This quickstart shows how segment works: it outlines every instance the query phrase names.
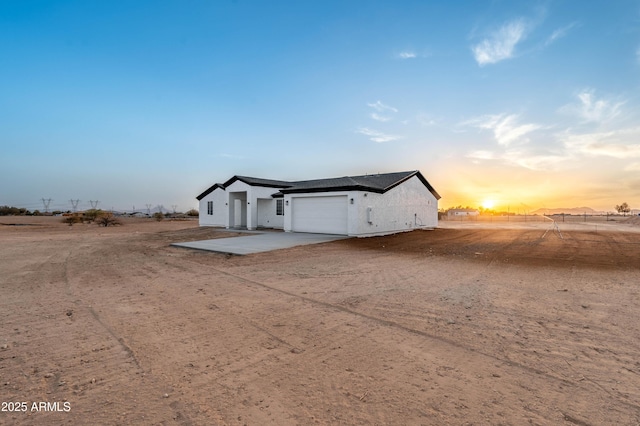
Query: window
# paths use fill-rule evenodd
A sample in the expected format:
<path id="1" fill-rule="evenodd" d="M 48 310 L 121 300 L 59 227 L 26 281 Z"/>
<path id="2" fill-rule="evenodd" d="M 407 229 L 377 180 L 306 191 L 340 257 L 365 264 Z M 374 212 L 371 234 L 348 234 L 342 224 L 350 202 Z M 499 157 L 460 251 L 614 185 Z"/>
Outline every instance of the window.
<path id="1" fill-rule="evenodd" d="M 207 204 L 207 214 L 209 215 L 213 215 L 213 201 L 208 201 Z"/>
<path id="2" fill-rule="evenodd" d="M 276 202 L 276 215 L 284 215 L 284 200 L 282 199 L 277 199 Z"/>

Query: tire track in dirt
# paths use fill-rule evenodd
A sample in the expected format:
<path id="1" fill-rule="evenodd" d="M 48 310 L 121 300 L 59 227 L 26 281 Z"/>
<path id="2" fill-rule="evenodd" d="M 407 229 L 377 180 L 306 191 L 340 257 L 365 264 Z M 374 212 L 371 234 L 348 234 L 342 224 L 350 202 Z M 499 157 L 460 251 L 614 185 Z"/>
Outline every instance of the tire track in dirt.
<path id="1" fill-rule="evenodd" d="M 97 312 L 90 306 L 83 303 L 80 299 L 76 298 L 71 288 L 71 283 L 69 277 L 69 262 L 74 252 L 79 250 L 82 248 L 77 247 L 75 248 L 70 248 L 63 262 L 63 275 L 64 279 L 65 293 L 70 301 L 77 307 L 87 310 L 103 330 L 115 340 L 129 357 L 130 357 L 141 372 L 144 372 L 144 368 L 142 367 L 133 350 L 126 343 L 123 337 L 117 334 L 113 329 L 103 322 Z"/>
<path id="2" fill-rule="evenodd" d="M 546 377 L 565 385 L 570 385 L 579 386 L 579 383 L 554 375 L 534 367 L 529 366 L 493 355 L 462 344 L 444 337 L 411 328 L 393 321 L 366 314 L 338 305 L 329 303 L 303 296 L 270 286 L 245 277 L 215 268 L 211 268 L 221 274 L 235 278 L 243 282 L 258 286 L 295 298 L 303 300 L 311 304 L 350 314 L 362 318 L 372 321 L 387 327 L 391 327 L 397 329 L 419 336 L 435 340 L 458 349 L 477 354 L 499 361 L 509 366 L 516 367 L 527 372 Z M 624 404 L 640 410 L 640 405 L 629 403 Z"/>

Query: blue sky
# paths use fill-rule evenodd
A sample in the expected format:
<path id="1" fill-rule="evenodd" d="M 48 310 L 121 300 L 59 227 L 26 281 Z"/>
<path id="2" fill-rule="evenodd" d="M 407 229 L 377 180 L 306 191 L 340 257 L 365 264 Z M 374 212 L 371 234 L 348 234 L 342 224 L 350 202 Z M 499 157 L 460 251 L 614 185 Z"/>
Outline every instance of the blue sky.
<path id="1" fill-rule="evenodd" d="M 215 182 L 221 182 L 236 174 L 292 180 L 419 169 L 442 195 L 441 208 L 459 204 L 477 206 L 488 200 L 512 209 L 589 206 L 608 211 L 625 200 L 633 207 L 640 206 L 640 1 L 242 1 L 0 1 L 0 203 L 39 209 L 41 198 L 52 198 L 51 208 L 71 209 L 70 199 L 81 199 L 79 208 L 89 208 L 89 200 L 100 200 L 99 207 L 120 209 L 143 208 L 145 204 L 176 206 L 183 211 L 196 206 L 195 196 Z"/>

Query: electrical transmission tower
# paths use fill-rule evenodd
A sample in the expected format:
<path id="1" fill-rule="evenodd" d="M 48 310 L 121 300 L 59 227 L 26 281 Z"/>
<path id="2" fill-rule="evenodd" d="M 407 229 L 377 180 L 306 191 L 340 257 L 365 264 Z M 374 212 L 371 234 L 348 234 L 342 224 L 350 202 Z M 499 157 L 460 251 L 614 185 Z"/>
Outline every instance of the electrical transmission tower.
<path id="1" fill-rule="evenodd" d="M 150 210 L 152 205 L 150 204 L 146 204 L 147 212 L 147 213 L 150 217 Z"/>
<path id="2" fill-rule="evenodd" d="M 98 205 L 99 201 L 99 200 L 91 200 L 89 201 L 92 209 L 96 209 Z"/>
<path id="3" fill-rule="evenodd" d="M 163 212 L 164 206 L 162 204 L 158 204 L 160 205 L 157 205 L 157 207 L 160 213 L 162 214 Z"/>
<path id="4" fill-rule="evenodd" d="M 72 209 L 74 213 L 77 211 L 77 207 L 79 203 L 80 200 L 78 199 L 74 200 L 72 199 L 70 200 L 69 200 L 72 206 Z"/>
<path id="5" fill-rule="evenodd" d="M 46 213 L 48 213 L 48 211 L 50 203 L 53 200 L 50 198 L 46 199 L 42 198 L 43 205 Z"/>
<path id="6" fill-rule="evenodd" d="M 175 204 L 171 206 L 173 211 L 173 214 L 176 214 L 177 204 L 176 206 Z"/>

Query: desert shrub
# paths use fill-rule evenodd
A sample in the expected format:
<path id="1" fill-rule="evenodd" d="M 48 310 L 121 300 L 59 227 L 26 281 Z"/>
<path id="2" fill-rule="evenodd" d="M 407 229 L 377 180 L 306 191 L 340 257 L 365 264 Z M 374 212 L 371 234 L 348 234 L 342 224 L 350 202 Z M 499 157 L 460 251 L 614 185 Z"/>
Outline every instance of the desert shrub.
<path id="1" fill-rule="evenodd" d="M 186 214 L 189 216 L 195 217 L 199 216 L 199 214 L 198 210 L 194 209 L 190 209 Z"/>
<path id="2" fill-rule="evenodd" d="M 24 215 L 29 213 L 27 209 L 23 208 L 19 208 L 11 206 L 5 206 L 7 205 L 3 206 L 0 206 L 0 216 L 11 215 Z"/>
<path id="3" fill-rule="evenodd" d="M 66 223 L 70 226 L 77 223 L 81 223 L 84 221 L 83 220 L 82 216 L 78 215 L 70 215 L 72 216 L 67 216 L 63 218 L 62 222 L 65 223 Z"/>
<path id="4" fill-rule="evenodd" d="M 112 213 L 108 212 L 104 212 L 98 216 L 95 221 L 98 225 L 107 227 L 108 226 L 122 225 L 121 224 L 115 217 L 114 217 Z"/>
<path id="5" fill-rule="evenodd" d="M 87 221 L 91 222 L 95 221 L 101 216 L 107 213 L 100 209 L 89 209 L 84 212 L 84 216 Z"/>
<path id="6" fill-rule="evenodd" d="M 153 218 L 157 220 L 158 221 L 162 221 L 164 219 L 164 215 L 160 212 L 157 212 L 153 214 Z"/>

